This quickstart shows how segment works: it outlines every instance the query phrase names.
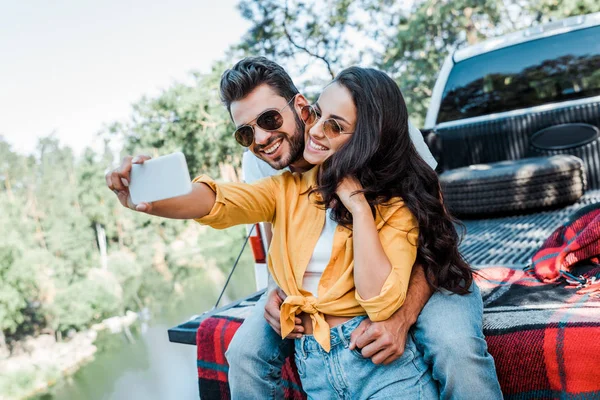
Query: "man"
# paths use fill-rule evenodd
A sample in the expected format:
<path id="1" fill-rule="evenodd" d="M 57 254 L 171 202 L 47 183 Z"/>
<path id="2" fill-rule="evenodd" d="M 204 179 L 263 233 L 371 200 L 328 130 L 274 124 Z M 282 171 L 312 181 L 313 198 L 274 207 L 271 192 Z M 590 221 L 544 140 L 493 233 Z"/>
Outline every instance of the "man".
<path id="1" fill-rule="evenodd" d="M 502 398 L 492 357 L 488 354 L 485 340 L 481 335 L 481 313 L 482 303 L 478 288 L 474 286 L 471 294 L 463 296 L 433 292 L 427 282 L 422 268 L 417 264 L 413 270 L 405 303 L 389 320 L 375 323 L 366 320 L 353 332 L 351 346 L 361 349 L 362 355 L 377 363 L 388 364 L 402 356 L 407 335 L 414 334 L 418 345 L 422 347 L 426 359 L 432 366 L 434 378 L 439 382 L 441 398 L 465 399 L 481 398 L 492 399 Z M 289 76 L 281 66 L 263 57 L 250 57 L 242 60 L 223 74 L 220 86 L 221 96 L 237 129 L 236 134 L 253 135 L 246 145 L 250 151 L 243 154 L 243 178 L 250 183 L 258 179 L 278 173 L 284 168 L 296 172 L 304 172 L 312 167 L 302 157 L 304 146 L 304 124 L 299 117 L 300 109 L 309 102 L 297 89 Z M 226 353 L 229 366 L 229 382 L 233 399 L 283 398 L 283 388 L 280 383 L 282 363 L 293 349 L 291 341 L 280 339 L 279 309 L 285 295 L 270 283 L 268 293 L 263 296 L 235 335 Z M 422 157 L 434 170 L 437 164 L 426 145 L 420 132 L 409 123 L 409 131 L 414 145 Z M 267 124 L 273 120 L 264 118 L 265 112 L 281 117 L 280 126 L 275 129 Z M 299 337 L 303 333 L 300 318 L 288 339 Z"/>

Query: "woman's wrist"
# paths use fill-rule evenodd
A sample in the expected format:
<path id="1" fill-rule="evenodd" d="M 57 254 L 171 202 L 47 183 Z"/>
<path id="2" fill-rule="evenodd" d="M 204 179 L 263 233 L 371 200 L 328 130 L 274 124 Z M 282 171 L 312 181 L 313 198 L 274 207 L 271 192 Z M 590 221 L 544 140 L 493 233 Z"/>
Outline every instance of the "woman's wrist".
<path id="1" fill-rule="evenodd" d="M 361 215 L 371 215 L 371 210 L 368 202 L 363 197 L 363 200 L 359 201 L 356 202 L 349 210 L 351 214 L 355 217 Z"/>

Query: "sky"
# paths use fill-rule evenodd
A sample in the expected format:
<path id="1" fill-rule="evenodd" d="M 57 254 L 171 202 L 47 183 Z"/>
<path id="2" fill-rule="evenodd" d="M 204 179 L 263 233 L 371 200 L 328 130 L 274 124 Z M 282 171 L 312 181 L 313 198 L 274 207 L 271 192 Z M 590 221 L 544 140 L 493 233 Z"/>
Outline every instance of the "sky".
<path id="1" fill-rule="evenodd" d="M 90 0 L 20 1 L 0 0 L 0 135 L 11 144 L 13 149 L 25 154 L 34 152 L 38 138 L 53 133 L 63 145 L 69 145 L 78 155 L 87 146 L 98 147 L 97 134 L 103 126 L 115 121 L 127 119 L 131 112 L 131 105 L 144 95 L 155 96 L 176 81 L 187 81 L 191 70 L 207 72 L 214 61 L 223 58 L 229 46 L 238 42 L 251 25 L 242 19 L 236 7 L 239 0 L 173 0 L 169 1 L 147 0 L 114 0 L 94 1 Z"/>

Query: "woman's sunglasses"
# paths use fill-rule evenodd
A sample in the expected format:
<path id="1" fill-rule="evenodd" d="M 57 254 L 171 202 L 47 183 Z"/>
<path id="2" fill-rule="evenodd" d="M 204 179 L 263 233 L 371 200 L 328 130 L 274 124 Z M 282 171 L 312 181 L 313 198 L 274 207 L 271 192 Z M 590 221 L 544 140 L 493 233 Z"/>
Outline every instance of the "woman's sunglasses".
<path id="1" fill-rule="evenodd" d="M 293 96 L 284 107 L 279 110 L 275 109 L 268 109 L 264 111 L 251 121 L 237 128 L 234 134 L 236 141 L 241 145 L 245 147 L 250 147 L 254 140 L 255 131 L 252 122 L 256 121 L 256 125 L 262 129 L 268 131 L 274 131 L 280 128 L 283 124 L 284 120 L 281 112 L 290 105 L 290 103 L 296 98 Z"/>
<path id="2" fill-rule="evenodd" d="M 338 121 L 332 118 L 328 118 L 322 122 L 322 128 L 323 132 L 327 138 L 332 139 L 336 138 L 341 134 L 350 134 L 354 132 L 344 132 Z M 307 105 L 302 107 L 301 112 L 301 117 L 305 124 L 309 126 L 314 125 L 321 117 L 320 112 L 312 105 Z"/>

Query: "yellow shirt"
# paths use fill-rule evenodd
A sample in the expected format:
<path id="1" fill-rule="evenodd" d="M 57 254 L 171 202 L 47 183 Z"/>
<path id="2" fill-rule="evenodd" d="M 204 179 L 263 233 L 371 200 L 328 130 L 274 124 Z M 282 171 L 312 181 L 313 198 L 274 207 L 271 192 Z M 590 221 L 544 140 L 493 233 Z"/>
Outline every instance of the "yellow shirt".
<path id="1" fill-rule="evenodd" d="M 378 296 L 363 300 L 355 290 L 353 267 L 354 261 L 352 231 L 339 225 L 334 235 L 331 258 L 323 273 L 318 288 L 318 298 L 301 288 L 305 271 L 324 226 L 326 211 L 315 204 L 318 194 L 308 195 L 308 189 L 315 185 L 318 166 L 303 174 L 293 174 L 289 172 L 260 180 L 252 184 L 238 183 L 217 183 L 203 175 L 193 180 L 207 184 L 216 194 L 216 202 L 210 214 L 196 221 L 220 230 L 234 225 L 267 222 L 273 223 L 273 237 L 269 248 L 268 267 L 276 283 L 288 296 L 281 306 L 281 332 L 283 339 L 293 330 L 295 316 L 301 312 L 308 313 L 312 320 L 314 337 L 328 353 L 330 349 L 330 337 L 329 326 L 322 315 L 352 317 L 367 314 L 372 321 L 387 320 L 404 302 L 412 267 L 416 259 L 418 235 L 418 222 L 401 200 L 389 206 L 379 206 L 375 222 L 383 248 L 392 265 L 392 269 Z"/>

